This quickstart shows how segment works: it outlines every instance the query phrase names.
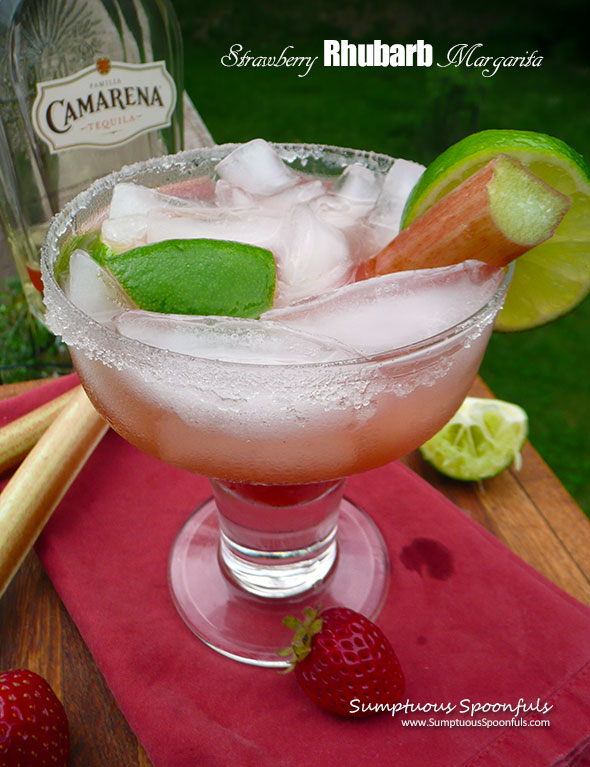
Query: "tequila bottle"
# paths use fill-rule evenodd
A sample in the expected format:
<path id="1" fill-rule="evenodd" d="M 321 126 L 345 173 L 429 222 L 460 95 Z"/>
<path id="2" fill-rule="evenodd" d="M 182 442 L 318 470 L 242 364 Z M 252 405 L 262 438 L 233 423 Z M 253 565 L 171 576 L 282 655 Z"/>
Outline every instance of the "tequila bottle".
<path id="1" fill-rule="evenodd" d="M 178 23 L 169 0 L 2 0 L 0 27 L 0 218 L 33 314 L 42 317 L 39 251 L 49 219 L 69 200 L 97 178 L 124 165 L 182 149 L 183 128 L 182 40 Z"/>

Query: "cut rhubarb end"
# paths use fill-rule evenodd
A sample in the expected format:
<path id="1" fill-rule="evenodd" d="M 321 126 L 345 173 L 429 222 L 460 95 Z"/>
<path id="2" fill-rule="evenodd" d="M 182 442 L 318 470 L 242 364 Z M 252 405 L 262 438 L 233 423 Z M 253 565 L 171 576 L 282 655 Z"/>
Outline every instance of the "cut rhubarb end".
<path id="1" fill-rule="evenodd" d="M 550 186 L 519 163 L 506 155 L 500 155 L 495 162 L 493 176 L 487 188 L 491 215 L 498 227 L 506 237 L 516 243 L 533 247 L 548 239 L 554 232 L 556 228 L 571 206 L 570 199 Z"/>
<path id="2" fill-rule="evenodd" d="M 500 267 L 505 265 L 551 236 L 570 207 L 570 199 L 548 185 L 508 155 L 499 155 L 453 190 L 415 220 L 371 260 L 360 266 L 357 279 L 398 271 L 447 266 L 472 259 Z"/>

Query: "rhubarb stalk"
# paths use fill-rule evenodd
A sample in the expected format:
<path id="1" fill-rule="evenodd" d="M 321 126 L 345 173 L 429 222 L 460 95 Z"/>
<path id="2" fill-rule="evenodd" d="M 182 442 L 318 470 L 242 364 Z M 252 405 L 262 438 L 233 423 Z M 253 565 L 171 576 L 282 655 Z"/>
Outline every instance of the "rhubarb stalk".
<path id="1" fill-rule="evenodd" d="M 53 421 L 58 414 L 71 399 L 75 390 L 70 390 L 0 428 L 0 476 L 20 463 L 23 458 L 31 449 Z"/>
<path id="2" fill-rule="evenodd" d="M 82 388 L 78 388 L 68 402 L 18 468 L 0 495 L 0 592 L 1 596 L 56 507 L 107 429 L 107 425 L 94 409 Z"/>
<path id="3" fill-rule="evenodd" d="M 498 155 L 417 218 L 372 259 L 361 265 L 357 277 L 361 279 L 397 271 L 446 266 L 473 259 L 495 266 L 504 266 L 528 250 L 551 237 L 571 205 L 569 198 L 551 187 L 525 168 L 516 160 L 506 155 Z"/>

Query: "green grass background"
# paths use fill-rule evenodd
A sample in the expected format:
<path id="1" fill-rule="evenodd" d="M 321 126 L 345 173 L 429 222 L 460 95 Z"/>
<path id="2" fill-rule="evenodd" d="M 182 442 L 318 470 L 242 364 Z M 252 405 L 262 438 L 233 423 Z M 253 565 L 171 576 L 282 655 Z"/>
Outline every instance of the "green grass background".
<path id="1" fill-rule="evenodd" d="M 275 2 L 237 3 L 223 0 L 194 4 L 188 0 L 174 0 L 184 34 L 186 87 L 217 142 L 241 141 L 260 136 L 273 140 L 320 142 L 375 150 L 427 163 L 447 146 L 470 132 L 490 128 L 517 128 L 544 132 L 560 137 L 590 159 L 590 62 L 586 57 L 587 40 L 581 22 L 583 2 L 561 2 L 558 15 L 552 2 L 494 4 L 482 10 L 467 2 L 368 2 L 317 3 L 306 0 L 287 6 Z M 590 299 L 568 315 L 547 327 L 519 334 L 493 335 L 480 373 L 497 396 L 522 404 L 529 414 L 532 442 L 586 512 L 590 514 L 590 360 L 588 338 L 590 327 Z M 420 38 L 433 45 L 435 62 L 445 63 L 448 49 L 458 43 L 482 43 L 484 56 L 521 56 L 536 49 L 544 60 L 539 68 L 505 68 L 486 79 L 476 67 L 418 68 L 326 68 L 322 62 L 323 39 L 347 39 L 352 42 L 413 42 Z M 289 44 L 296 55 L 320 57 L 306 78 L 298 78 L 296 69 L 222 67 L 221 59 L 235 42 L 259 56 L 277 55 Z"/>
<path id="2" fill-rule="evenodd" d="M 472 131 L 490 128 L 514 128 L 540 131 L 561 137 L 590 159 L 590 63 L 587 56 L 587 34 L 582 22 L 585 2 L 561 0 L 558 13 L 553 0 L 539 0 L 533 3 L 496 2 L 483 7 L 465 0 L 428 0 L 424 2 L 323 2 L 303 0 L 288 5 L 269 0 L 254 2 L 231 0 L 172 0 L 182 27 L 185 50 L 185 86 L 216 141 L 241 141 L 260 136 L 276 141 L 318 142 L 369 149 L 428 163 L 444 148 Z M 590 514 L 590 356 L 589 352 L 590 304 L 588 300 L 570 314 L 547 327 L 521 334 L 493 335 L 481 371 L 496 396 L 519 403 L 529 413 L 532 442 L 586 512 Z M 482 54 L 492 56 L 522 56 L 535 50 L 544 57 L 540 68 L 504 68 L 488 79 L 476 67 L 386 68 L 326 68 L 322 62 L 323 39 L 344 39 L 363 44 L 378 39 L 388 43 L 425 41 L 433 45 L 435 62 L 445 63 L 447 50 L 457 43 L 483 43 Z M 320 57 L 306 78 L 297 77 L 298 70 L 281 68 L 223 67 L 220 60 L 236 42 L 256 55 L 276 56 L 290 44 L 296 55 Z M 3 311 L 24 324 L 23 306 L 7 303 Z M 31 377 L 30 368 L 19 368 L 15 374 Z"/>

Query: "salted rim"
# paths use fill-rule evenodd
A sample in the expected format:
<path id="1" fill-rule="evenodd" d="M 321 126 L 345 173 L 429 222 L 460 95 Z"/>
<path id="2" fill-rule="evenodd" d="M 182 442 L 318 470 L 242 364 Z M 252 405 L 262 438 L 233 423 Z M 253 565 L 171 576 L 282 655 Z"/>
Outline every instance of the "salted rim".
<path id="1" fill-rule="evenodd" d="M 40 262 L 44 287 L 44 302 L 47 309 L 46 295 L 50 296 L 61 309 L 65 308 L 73 319 L 89 328 L 85 337 L 104 335 L 111 349 L 121 348 L 125 354 L 148 349 L 152 355 L 164 356 L 166 360 L 193 360 L 200 364 L 205 363 L 223 367 L 232 367 L 280 370 L 342 367 L 401 359 L 405 361 L 422 352 L 429 351 L 472 328 L 483 328 L 496 313 L 506 294 L 515 266 L 513 261 L 506 269 L 502 283 L 480 308 L 458 323 L 436 334 L 416 342 L 371 355 L 339 360 L 292 363 L 261 363 L 221 360 L 184 354 L 164 349 L 124 336 L 94 320 L 71 302 L 57 281 L 53 267 L 59 254 L 56 241 L 70 228 L 70 222 L 78 212 L 88 208 L 97 193 L 113 188 L 116 184 L 134 179 L 138 173 L 152 170 L 169 171 L 199 159 L 198 163 L 222 159 L 240 143 L 227 143 L 210 147 L 196 148 L 128 165 L 94 181 L 87 189 L 77 195 L 58 213 L 52 217 L 41 250 Z M 384 154 L 329 145 L 288 143 L 282 144 L 269 142 L 283 157 L 294 152 L 298 159 L 317 158 L 329 151 L 341 156 L 343 168 L 355 161 L 363 158 L 386 172 L 397 159 Z M 84 352 L 85 345 L 70 343 Z"/>

